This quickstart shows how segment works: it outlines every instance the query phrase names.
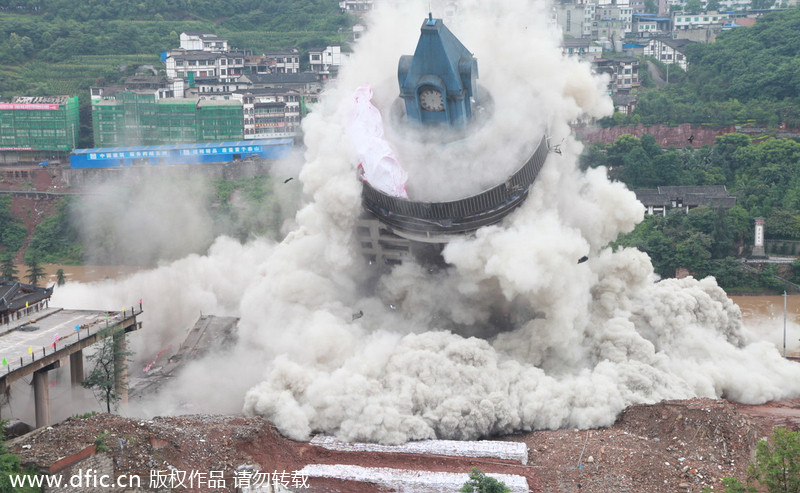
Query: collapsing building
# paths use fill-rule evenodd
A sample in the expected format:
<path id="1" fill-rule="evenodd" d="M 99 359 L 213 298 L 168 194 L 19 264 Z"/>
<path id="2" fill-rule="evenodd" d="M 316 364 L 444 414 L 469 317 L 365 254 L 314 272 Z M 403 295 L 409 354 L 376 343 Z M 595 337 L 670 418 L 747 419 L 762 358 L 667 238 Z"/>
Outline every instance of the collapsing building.
<path id="1" fill-rule="evenodd" d="M 390 191 L 402 187 L 397 184 L 384 188 L 370 179 L 370 170 L 365 169 L 363 175 L 362 203 L 364 211 L 356 230 L 361 249 L 367 260 L 381 264 L 397 264 L 412 256 L 424 262 L 439 262 L 442 247 L 453 238 L 473 233 L 479 228 L 497 223 L 523 203 L 548 154 L 547 138 L 544 134 L 529 156 L 516 167 L 514 172 L 495 185 L 478 193 L 443 202 L 414 200 L 412 190 L 408 197 Z M 421 33 L 414 55 L 401 56 L 398 68 L 398 80 L 401 98 L 399 124 L 419 131 L 420 140 L 431 134 L 442 139 L 442 145 L 448 145 L 470 137 L 485 121 L 477 116 L 491 112 L 491 95 L 477 84 L 478 73 L 477 60 L 443 23 L 429 15 L 421 27 Z M 402 174 L 379 169 L 375 176 L 402 176 Z M 374 160 L 385 165 L 385 155 Z"/>

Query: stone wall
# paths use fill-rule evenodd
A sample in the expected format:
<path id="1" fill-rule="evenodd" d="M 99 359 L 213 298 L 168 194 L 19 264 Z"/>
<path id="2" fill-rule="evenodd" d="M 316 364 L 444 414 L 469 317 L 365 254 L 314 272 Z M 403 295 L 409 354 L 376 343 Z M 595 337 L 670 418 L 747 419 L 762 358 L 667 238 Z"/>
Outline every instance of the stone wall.
<path id="1" fill-rule="evenodd" d="M 227 163 L 217 163 L 182 165 L 141 165 L 125 167 L 78 169 L 64 167 L 61 171 L 61 181 L 66 185 L 77 188 L 89 188 L 111 180 L 129 180 L 136 182 L 152 177 L 184 176 L 190 174 L 197 176 L 205 176 L 212 179 L 221 178 L 234 180 L 246 177 L 267 173 L 272 165 L 273 161 L 265 159 L 249 159 Z"/>
<path id="2" fill-rule="evenodd" d="M 617 140 L 621 135 L 630 134 L 638 138 L 645 134 L 653 135 L 660 146 L 665 148 L 670 146 L 681 147 L 691 146 L 698 147 L 705 145 L 713 145 L 718 136 L 735 132 L 747 134 L 756 139 L 772 136 L 780 138 L 787 138 L 800 137 L 800 129 L 785 129 L 777 130 L 760 127 L 752 127 L 733 125 L 726 126 L 694 125 L 687 123 L 673 126 L 663 125 L 655 125 L 649 126 L 641 125 L 604 128 L 589 126 L 576 127 L 572 129 L 581 141 L 589 144 L 597 142 L 611 143 Z"/>
<path id="3" fill-rule="evenodd" d="M 610 143 L 616 141 L 621 135 L 630 134 L 638 138 L 645 134 L 653 135 L 660 146 L 665 148 L 670 146 L 683 147 L 687 146 L 698 147 L 705 145 L 712 145 L 717 136 L 737 131 L 734 126 L 699 126 L 688 124 L 683 124 L 675 126 L 656 125 L 652 126 L 640 125 L 634 126 L 623 126 L 606 128 L 592 127 L 582 127 L 574 128 L 576 135 L 583 141 L 590 144 L 595 142 Z"/>

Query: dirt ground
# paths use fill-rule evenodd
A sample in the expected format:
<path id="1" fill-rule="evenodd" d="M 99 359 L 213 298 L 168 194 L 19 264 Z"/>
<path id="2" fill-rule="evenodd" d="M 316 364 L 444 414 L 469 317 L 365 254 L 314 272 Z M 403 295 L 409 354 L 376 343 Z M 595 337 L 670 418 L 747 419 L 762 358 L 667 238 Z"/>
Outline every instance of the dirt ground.
<path id="1" fill-rule="evenodd" d="M 338 452 L 283 438 L 268 421 L 257 417 L 193 415 L 137 420 L 106 414 L 71 419 L 47 429 L 41 429 L 10 441 L 10 450 L 19 455 L 23 462 L 46 468 L 58 460 L 76 453 L 92 445 L 104 431 L 109 433 L 105 440 L 117 466 L 116 473 L 137 474 L 147 479 L 151 471 L 173 467 L 183 471 L 224 471 L 230 487 L 236 471 L 247 465 L 265 472 L 296 471 L 309 464 L 347 464 L 371 467 L 387 467 L 425 471 L 469 472 L 473 466 L 487 472 L 514 474 L 525 477 L 531 492 L 699 492 L 705 487 L 722 490 L 720 478 L 731 476 L 743 477 L 759 439 L 770 435 L 774 426 L 800 428 L 800 403 L 799 399 L 756 406 L 735 404 L 724 400 L 698 399 L 632 406 L 621 413 L 614 425 L 604 429 L 540 431 L 504 437 L 498 439 L 524 442 L 529 450 L 528 465 L 503 460 L 388 453 Z M 308 478 L 308 492 L 362 492 L 383 491 L 376 485 L 343 481 Z M 212 491 L 207 488 L 186 491 Z"/>

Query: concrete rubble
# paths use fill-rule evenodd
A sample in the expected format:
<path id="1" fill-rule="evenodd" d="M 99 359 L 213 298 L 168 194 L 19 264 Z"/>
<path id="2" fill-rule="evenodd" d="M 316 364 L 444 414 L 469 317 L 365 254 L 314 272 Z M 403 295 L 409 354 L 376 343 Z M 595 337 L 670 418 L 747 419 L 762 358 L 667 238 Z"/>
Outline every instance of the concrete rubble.
<path id="1" fill-rule="evenodd" d="M 145 486 L 152 471 L 221 471 L 227 483 L 224 490 L 188 489 L 172 491 L 232 491 L 238 468 L 246 464 L 264 473 L 289 480 L 307 473 L 307 487 L 295 491 L 353 493 L 401 490 L 407 486 L 387 486 L 382 482 L 390 469 L 437 474 L 422 481 L 436 488 L 438 474 L 462 484 L 474 466 L 490 475 L 520 476 L 531 492 L 552 493 L 589 491 L 630 492 L 699 492 L 705 488 L 715 492 L 723 489 L 721 478 L 732 476 L 743 478 L 760 439 L 770 436 L 775 425 L 800 430 L 800 398 L 757 406 L 735 404 L 723 399 L 699 399 L 632 406 L 623 411 L 611 427 L 588 430 L 568 429 L 527 432 L 484 441 L 497 444 L 498 450 L 505 451 L 509 442 L 528 449 L 526 465 L 518 456 L 473 457 L 466 454 L 477 442 L 451 447 L 430 448 L 423 442 L 397 448 L 367 444 L 341 444 L 335 439 L 320 437 L 310 442 L 294 441 L 281 436 L 272 425 L 261 417 L 193 415 L 133 419 L 106 414 L 71 419 L 8 441 L 9 449 L 20 457 L 23 464 L 31 464 L 44 471 L 65 458 L 79 456 L 104 435 L 108 453 L 118 474 L 139 474 Z M 343 471 L 346 479 L 323 471 Z"/>
<path id="2" fill-rule="evenodd" d="M 366 443 L 348 443 L 331 436 L 317 435 L 310 441 L 311 445 L 319 446 L 330 450 L 389 453 L 405 453 L 439 455 L 462 457 L 476 457 L 497 458 L 517 461 L 524 465 L 528 459 L 528 450 L 526 444 L 519 442 L 493 441 L 489 440 L 474 441 L 428 440 L 413 442 L 395 446 Z"/>

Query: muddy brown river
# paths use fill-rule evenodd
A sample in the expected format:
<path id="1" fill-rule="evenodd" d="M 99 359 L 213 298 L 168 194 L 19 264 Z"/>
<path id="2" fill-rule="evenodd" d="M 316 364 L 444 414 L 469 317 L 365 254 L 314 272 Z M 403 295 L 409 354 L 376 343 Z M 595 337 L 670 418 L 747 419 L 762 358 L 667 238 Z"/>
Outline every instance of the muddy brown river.
<path id="1" fill-rule="evenodd" d="M 775 344 L 781 352 L 783 350 L 784 304 L 783 296 L 732 296 L 731 299 L 741 308 L 745 325 L 760 339 L 767 340 Z M 144 268 L 136 266 L 100 266 L 84 265 L 80 266 L 49 264 L 43 265 L 47 276 L 47 285 L 54 284 L 56 280 L 56 273 L 58 269 L 63 269 L 68 282 L 92 282 L 107 279 L 121 279 Z M 788 355 L 800 355 L 800 295 L 787 295 L 786 300 L 786 346 Z M 27 269 L 26 265 L 18 265 L 18 275 L 23 281 Z"/>

